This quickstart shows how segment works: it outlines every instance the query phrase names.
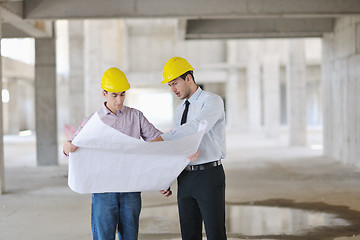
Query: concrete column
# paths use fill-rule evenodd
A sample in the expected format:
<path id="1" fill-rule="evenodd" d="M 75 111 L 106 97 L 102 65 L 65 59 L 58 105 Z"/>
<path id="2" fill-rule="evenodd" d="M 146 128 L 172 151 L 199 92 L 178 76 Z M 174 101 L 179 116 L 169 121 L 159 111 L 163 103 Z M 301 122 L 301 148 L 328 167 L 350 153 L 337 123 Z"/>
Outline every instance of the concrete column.
<path id="1" fill-rule="evenodd" d="M 323 119 L 323 140 L 324 152 L 323 150 L 325 156 L 330 156 L 336 159 L 341 159 L 335 155 L 336 145 L 334 145 L 339 143 L 335 141 L 338 139 L 334 136 L 336 131 L 332 130 L 334 123 L 334 116 L 337 116 L 334 114 L 335 100 L 336 100 L 335 95 L 336 92 L 332 85 L 335 83 L 335 74 L 332 70 L 336 67 L 333 60 L 333 56 L 335 47 L 335 34 L 324 34 L 322 41 L 322 83 Z"/>
<path id="2" fill-rule="evenodd" d="M 43 39 L 35 39 L 35 102 L 36 124 L 37 154 L 37 165 L 57 165 L 58 161 L 58 150 L 57 127 L 57 116 L 56 93 L 56 57 L 55 38 L 47 38 Z"/>
<path id="3" fill-rule="evenodd" d="M 288 45 L 288 56 L 286 70 L 286 80 L 287 84 L 286 88 L 287 94 L 287 115 L 289 130 L 289 145 L 306 145 L 306 108 L 307 104 L 306 97 L 306 74 L 305 51 L 304 40 L 298 39 L 300 40 L 289 40 Z"/>
<path id="4" fill-rule="evenodd" d="M 2 102 L 1 100 L 0 109 L 0 194 L 4 194 L 5 192 L 5 176 L 4 157 L 4 153 L 3 134 L 3 113 Z M 2 89 L 2 58 L 0 55 L 0 92 Z M 0 48 L 1 48 L 2 28 L 1 29 L 2 23 L 2 22 L 1 18 L 0 19 Z M 1 17 L 1 12 L 0 13 L 0 17 Z"/>
<path id="5" fill-rule="evenodd" d="M 128 71 L 130 66 L 129 65 L 129 58 L 130 42 L 129 35 L 128 24 L 126 19 L 120 19 L 122 20 L 118 20 L 117 24 L 118 26 L 119 46 L 119 60 L 120 58 L 119 64 L 123 71 Z"/>
<path id="6" fill-rule="evenodd" d="M 20 129 L 20 121 L 19 108 L 18 99 L 19 95 L 18 82 L 16 78 L 9 78 L 7 83 L 7 87 L 9 92 L 10 97 L 8 105 L 9 105 L 8 118 L 8 122 L 9 126 L 8 130 L 9 134 L 18 134 L 18 133 Z"/>
<path id="7" fill-rule="evenodd" d="M 238 70 L 236 69 L 231 69 L 228 71 L 228 75 L 229 73 L 226 89 L 226 111 L 227 127 L 231 128 L 232 129 L 238 129 L 240 120 L 239 115 L 240 113 L 239 96 L 238 92 L 239 88 L 239 83 L 238 85 L 239 77 Z"/>
<path id="8" fill-rule="evenodd" d="M 21 101 L 21 105 L 19 105 L 19 116 L 20 120 L 19 125 L 20 130 L 26 130 L 26 129 L 34 131 L 35 129 L 35 104 L 34 81 L 24 80 L 23 79 L 21 83 L 18 87 L 22 97 L 26 99 L 26 101 Z"/>
<path id="9" fill-rule="evenodd" d="M 279 60 L 277 56 L 270 55 L 266 55 L 263 59 L 263 83 L 264 105 L 264 117 L 265 135 L 271 138 L 275 138 L 279 136 L 280 120 L 280 92 L 279 69 Z"/>
<path id="10" fill-rule="evenodd" d="M 9 123 L 10 119 L 9 114 L 9 102 L 4 102 L 4 100 L 6 100 L 5 92 L 3 91 L 8 90 L 8 78 L 7 78 L 3 76 L 2 79 L 2 91 L 1 91 L 3 103 L 2 101 L 2 121 L 3 133 L 4 135 L 9 134 Z M 1 63 L 4 64 L 4 61 Z"/>
<path id="11" fill-rule="evenodd" d="M 119 52 L 119 47 L 118 20 L 85 20 L 85 71 L 86 75 L 85 82 L 85 115 L 88 115 L 100 107 L 104 100 L 104 98 L 101 93 L 100 83 L 102 75 L 107 68 L 112 67 L 118 67 L 120 59 L 118 56 Z"/>
<path id="12" fill-rule="evenodd" d="M 261 80 L 260 71 L 260 64 L 258 60 L 254 58 L 250 58 L 248 62 L 247 69 L 247 99 L 248 121 L 248 128 L 250 132 L 259 132 L 261 129 L 261 91 L 260 78 Z"/>
<path id="13" fill-rule="evenodd" d="M 360 167 L 360 162 L 359 158 L 360 152 L 360 104 L 359 106 L 360 98 L 360 34 L 360 16 L 352 17 L 340 17 L 335 20 L 334 34 L 324 34 L 323 41 L 322 73 L 323 99 L 323 107 L 324 155 L 330 157 L 348 165 Z"/>
<path id="14" fill-rule="evenodd" d="M 69 68 L 69 115 L 70 125 L 77 127 L 85 117 L 85 111 L 84 107 L 85 103 L 84 92 L 85 85 L 84 81 L 85 77 L 84 70 L 85 72 L 84 61 L 84 20 L 70 20 L 69 23 Z"/>
<path id="15" fill-rule="evenodd" d="M 240 125 L 240 118 L 239 87 L 239 76 L 240 78 L 239 70 L 236 66 L 238 54 L 238 45 L 237 41 L 229 40 L 226 43 L 226 58 L 229 69 L 228 72 L 228 77 L 226 87 L 226 111 L 227 127 L 234 129 L 238 129 Z"/>

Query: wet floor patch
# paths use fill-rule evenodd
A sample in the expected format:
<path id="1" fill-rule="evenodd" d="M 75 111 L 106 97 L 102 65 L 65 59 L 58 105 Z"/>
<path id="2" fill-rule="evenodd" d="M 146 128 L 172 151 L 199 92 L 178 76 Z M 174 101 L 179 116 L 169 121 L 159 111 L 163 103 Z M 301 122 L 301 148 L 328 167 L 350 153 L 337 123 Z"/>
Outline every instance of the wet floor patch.
<path id="1" fill-rule="evenodd" d="M 311 203 L 299 203 L 289 200 L 273 199 L 264 201 L 239 203 L 227 203 L 226 208 L 226 222 L 227 232 L 229 239 L 280 239 L 303 240 L 328 240 L 340 237 L 351 237 L 360 235 L 360 212 L 352 210 L 345 206 L 335 206 L 319 202 Z M 142 210 L 140 224 L 140 232 L 144 239 L 179 239 L 179 228 L 177 206 L 173 205 L 145 207 Z"/>

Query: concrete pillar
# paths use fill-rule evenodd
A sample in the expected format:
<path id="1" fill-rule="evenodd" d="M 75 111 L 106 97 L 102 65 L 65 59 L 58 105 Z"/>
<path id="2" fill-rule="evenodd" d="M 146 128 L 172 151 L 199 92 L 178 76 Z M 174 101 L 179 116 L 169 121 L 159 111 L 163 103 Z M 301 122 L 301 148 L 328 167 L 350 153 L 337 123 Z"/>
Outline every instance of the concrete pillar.
<path id="1" fill-rule="evenodd" d="M 240 125 L 240 118 L 239 87 L 239 76 L 240 78 L 239 70 L 236 66 L 238 54 L 238 45 L 237 41 L 230 40 L 226 42 L 226 51 L 227 49 L 226 55 L 227 63 L 229 68 L 228 71 L 228 77 L 226 87 L 226 111 L 227 127 L 234 129 L 238 129 Z"/>
<path id="2" fill-rule="evenodd" d="M 84 61 L 84 20 L 70 20 L 69 23 L 69 73 L 69 120 L 70 120 L 69 124 L 77 129 L 77 127 L 85 117 L 85 110 L 84 108 L 85 102 L 84 91 L 85 85 L 84 81 L 85 77 L 84 70 L 85 72 Z"/>
<path id="3" fill-rule="evenodd" d="M 306 145 L 306 108 L 307 104 L 306 97 L 306 74 L 305 51 L 304 40 L 300 39 L 293 39 L 288 41 L 288 56 L 286 69 L 287 95 L 287 115 L 289 130 L 289 145 Z"/>
<path id="4" fill-rule="evenodd" d="M 118 20 L 119 49 L 119 65 L 123 70 L 124 71 L 128 71 L 130 66 L 129 59 L 130 43 L 128 26 L 127 19 Z"/>
<path id="5" fill-rule="evenodd" d="M 20 121 L 19 108 L 18 99 L 19 95 L 18 82 L 16 78 L 9 78 L 7 83 L 7 87 L 9 92 L 10 97 L 8 105 L 9 105 L 8 118 L 8 122 L 9 126 L 8 131 L 9 134 L 18 134 L 18 133 L 20 129 Z"/>
<path id="6" fill-rule="evenodd" d="M 266 137 L 275 138 L 279 136 L 280 120 L 280 97 L 279 64 L 279 60 L 277 56 L 271 55 L 265 55 L 263 58 L 263 83 L 264 105 L 264 123 L 265 129 L 264 129 Z"/>
<path id="7" fill-rule="evenodd" d="M 334 34 L 324 34 L 323 41 L 322 73 L 323 101 L 323 107 L 324 155 L 330 157 L 348 165 L 360 167 L 360 162 L 359 158 L 360 152 L 360 105 L 358 104 L 360 101 L 360 37 L 360 16 L 352 17 L 340 17 L 335 20 Z"/>
<path id="8" fill-rule="evenodd" d="M 335 153 L 336 147 L 334 134 L 336 131 L 332 130 L 334 123 L 334 116 L 335 99 L 333 85 L 335 78 L 333 70 L 335 68 L 333 58 L 334 51 L 335 45 L 335 34 L 324 34 L 324 38 L 322 40 L 322 82 L 323 118 L 323 134 L 324 156 L 330 156 L 336 159 L 340 159 L 335 157 Z"/>
<path id="9" fill-rule="evenodd" d="M 56 93 L 56 57 L 55 38 L 46 38 L 42 39 L 35 39 L 35 102 L 36 124 L 37 155 L 37 165 L 57 165 L 58 161 L 58 150 L 57 127 L 57 116 Z"/>
<path id="10" fill-rule="evenodd" d="M 112 67 L 118 67 L 120 61 L 119 52 L 119 47 L 118 20 L 85 20 L 85 71 L 86 75 L 85 82 L 85 115 L 88 115 L 98 109 L 104 101 L 104 98 L 101 93 L 100 83 L 102 75 L 107 68 Z"/>
<path id="11" fill-rule="evenodd" d="M 229 76 L 228 77 L 226 89 L 226 111 L 227 127 L 228 127 L 235 130 L 239 128 L 240 120 L 240 116 L 239 118 L 240 113 L 239 94 L 239 83 L 238 85 L 239 78 L 239 74 L 237 69 L 233 68 L 228 71 Z"/>
<path id="12" fill-rule="evenodd" d="M 30 130 L 34 131 L 35 129 L 35 104 L 34 81 L 31 81 L 22 79 L 21 78 L 19 86 L 18 84 L 18 90 L 20 93 L 22 98 L 26 99 L 25 101 L 21 101 L 21 104 L 19 104 L 19 118 L 20 120 L 19 125 L 19 129 L 22 130 Z"/>
<path id="13" fill-rule="evenodd" d="M 260 82 L 261 78 L 260 73 L 260 64 L 258 60 L 254 58 L 250 58 L 247 65 L 247 99 L 248 121 L 248 126 L 249 132 L 253 132 L 255 133 L 261 131 L 261 86 Z"/>
<path id="14" fill-rule="evenodd" d="M 2 79 L 2 89 L 1 93 L 3 102 L 2 103 L 2 121 L 3 133 L 4 135 L 9 134 L 9 120 L 10 122 L 9 113 L 9 101 L 5 101 L 7 100 L 7 96 L 5 96 L 6 92 L 5 93 L 6 89 L 8 92 L 8 78 L 7 78 L 3 76 Z M 8 94 L 10 95 L 9 91 Z M 3 63 L 4 65 L 4 62 Z"/>
<path id="15" fill-rule="evenodd" d="M 0 109 L 0 194 L 4 194 L 5 192 L 5 176 L 4 157 L 4 153 L 3 134 L 3 115 L 2 102 L 1 100 Z M 0 90 L 2 90 L 2 58 L 0 55 Z M 0 19 L 0 50 L 1 48 L 2 28 L 1 29 L 2 23 L 2 22 L 1 18 Z M 1 17 L 1 12 L 0 13 L 0 17 Z"/>

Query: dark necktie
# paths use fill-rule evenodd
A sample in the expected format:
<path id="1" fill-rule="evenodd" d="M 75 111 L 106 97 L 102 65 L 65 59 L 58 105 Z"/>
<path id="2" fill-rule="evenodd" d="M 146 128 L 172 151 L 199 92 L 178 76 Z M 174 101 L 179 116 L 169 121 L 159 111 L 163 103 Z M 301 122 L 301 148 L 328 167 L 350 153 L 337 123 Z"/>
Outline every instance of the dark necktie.
<path id="1" fill-rule="evenodd" d="M 185 123 L 186 123 L 187 119 L 187 115 L 190 103 L 187 99 L 185 102 L 185 107 L 182 117 L 181 121 L 181 125 Z"/>

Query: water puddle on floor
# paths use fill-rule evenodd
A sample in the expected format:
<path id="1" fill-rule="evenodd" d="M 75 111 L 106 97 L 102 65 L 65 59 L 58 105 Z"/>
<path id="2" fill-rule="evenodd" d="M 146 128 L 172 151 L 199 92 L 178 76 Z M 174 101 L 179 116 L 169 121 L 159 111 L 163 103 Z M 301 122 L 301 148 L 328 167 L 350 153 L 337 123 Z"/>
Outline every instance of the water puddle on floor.
<path id="1" fill-rule="evenodd" d="M 267 200 L 267 201 L 247 203 L 230 203 L 226 205 L 226 226 L 229 239 L 294 239 L 313 240 L 329 239 L 346 236 L 352 237 L 360 234 L 360 213 L 343 206 L 334 206 L 321 203 L 297 203 L 287 200 Z M 180 233 L 178 218 L 177 205 L 172 205 L 143 207 L 140 220 L 140 232 L 143 236 L 142 239 L 179 239 Z"/>
<path id="2" fill-rule="evenodd" d="M 309 230 L 321 227 L 330 227 L 347 226 L 351 224 L 347 221 L 336 216 L 336 215 L 327 213 L 289 208 L 261 206 L 227 206 L 227 222 L 226 220 L 227 231 L 230 233 L 240 234 L 248 236 L 273 235 L 289 235 L 306 233 Z"/>

